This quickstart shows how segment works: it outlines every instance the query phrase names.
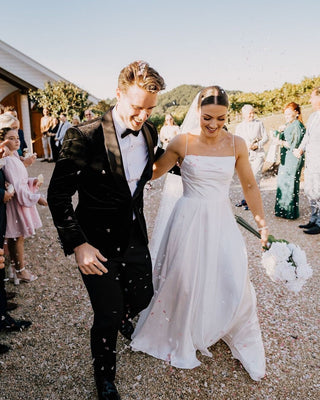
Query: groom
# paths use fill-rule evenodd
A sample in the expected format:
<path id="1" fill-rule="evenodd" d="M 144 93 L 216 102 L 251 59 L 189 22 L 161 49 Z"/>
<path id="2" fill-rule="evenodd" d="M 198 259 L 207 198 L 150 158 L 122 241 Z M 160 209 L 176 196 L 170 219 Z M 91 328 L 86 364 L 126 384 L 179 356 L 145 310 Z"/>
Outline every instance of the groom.
<path id="1" fill-rule="evenodd" d="M 143 191 L 145 183 L 151 178 L 154 159 L 154 151 L 158 141 L 157 131 L 147 119 L 156 105 L 158 92 L 165 88 L 164 79 L 145 62 L 136 61 L 124 68 L 118 77 L 117 102 L 115 107 L 99 118 L 69 129 L 66 133 L 61 151 L 53 173 L 48 191 L 48 203 L 66 255 L 75 253 L 75 258 L 90 298 L 94 313 L 94 321 L 91 330 L 91 346 L 95 377 L 99 399 L 114 400 L 121 399 L 114 384 L 116 369 L 116 346 L 118 330 L 130 341 L 133 330 L 131 319 L 148 305 L 153 294 L 151 261 L 147 245 L 148 241 L 145 219 L 143 213 Z M 72 197 L 77 191 L 79 200 L 75 212 L 72 205 Z"/>

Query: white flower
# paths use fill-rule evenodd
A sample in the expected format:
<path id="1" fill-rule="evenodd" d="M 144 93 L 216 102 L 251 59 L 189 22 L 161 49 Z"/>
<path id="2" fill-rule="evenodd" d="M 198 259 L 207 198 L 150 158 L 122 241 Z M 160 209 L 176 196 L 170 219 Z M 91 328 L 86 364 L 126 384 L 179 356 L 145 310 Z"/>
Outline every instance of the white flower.
<path id="1" fill-rule="evenodd" d="M 282 283 L 286 286 L 288 290 L 295 292 L 299 292 L 308 279 L 312 276 L 312 269 L 307 261 L 305 252 L 298 246 L 291 243 L 279 242 L 276 241 L 272 243 L 269 249 L 262 255 L 262 264 L 271 280 L 275 282 Z"/>
<path id="2" fill-rule="evenodd" d="M 279 264 L 279 280 L 281 281 L 285 281 L 289 282 L 294 281 L 296 280 L 296 276 L 295 269 L 291 264 L 287 262 L 282 262 L 284 263 Z"/>
<path id="3" fill-rule="evenodd" d="M 307 264 L 307 260 L 306 255 L 304 251 L 302 251 L 300 247 L 290 243 L 288 246 L 292 252 L 293 258 L 296 264 L 302 265 L 306 265 Z"/>
<path id="4" fill-rule="evenodd" d="M 305 265 L 298 266 L 297 270 L 297 274 L 299 278 L 306 280 L 310 278 L 311 277 L 313 273 L 312 269 L 309 264 L 303 264 Z"/>
<path id="5" fill-rule="evenodd" d="M 298 292 L 302 289 L 302 287 L 305 282 L 304 282 L 300 280 L 296 279 L 296 280 L 289 282 L 286 283 L 286 286 L 288 289 L 289 290 L 297 293 Z"/>
<path id="6" fill-rule="evenodd" d="M 291 250 L 290 250 L 285 242 L 273 242 L 269 251 L 272 251 L 272 255 L 273 253 L 279 262 L 281 260 L 285 261 L 288 259 L 291 254 Z"/>

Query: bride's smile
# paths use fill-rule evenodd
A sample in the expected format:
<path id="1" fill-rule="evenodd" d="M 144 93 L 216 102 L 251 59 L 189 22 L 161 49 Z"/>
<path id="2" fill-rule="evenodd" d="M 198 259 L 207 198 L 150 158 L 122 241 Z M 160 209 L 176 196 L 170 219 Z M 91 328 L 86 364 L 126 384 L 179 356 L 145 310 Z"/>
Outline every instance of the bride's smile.
<path id="1" fill-rule="evenodd" d="M 200 122 L 201 130 L 206 136 L 213 137 L 217 136 L 224 126 L 227 114 L 227 107 L 220 105 L 213 104 L 209 104 L 201 107 L 201 115 Z"/>

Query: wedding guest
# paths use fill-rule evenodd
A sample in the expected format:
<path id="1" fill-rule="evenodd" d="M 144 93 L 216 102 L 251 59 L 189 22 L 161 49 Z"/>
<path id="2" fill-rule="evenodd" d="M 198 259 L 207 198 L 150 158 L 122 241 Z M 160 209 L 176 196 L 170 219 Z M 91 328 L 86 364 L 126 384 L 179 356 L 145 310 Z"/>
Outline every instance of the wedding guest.
<path id="1" fill-rule="evenodd" d="M 309 200 L 311 208 L 311 215 L 308 223 L 306 224 L 299 225 L 299 227 L 304 229 L 303 232 L 307 234 L 320 234 L 320 156 L 319 158 L 320 150 L 320 87 L 316 87 L 312 92 L 310 99 L 311 104 L 315 112 L 311 114 L 308 120 L 306 133 L 299 147 L 294 151 L 295 157 L 301 157 L 304 152 L 305 154 L 305 163 L 304 186 L 304 190 Z"/>
<path id="2" fill-rule="evenodd" d="M 19 133 L 19 120 L 11 113 L 6 112 L 6 113 L 0 115 L 0 129 L 8 127 L 10 127 L 13 129 L 17 129 Z M 19 155 L 18 151 L 14 152 L 14 154 L 22 161 L 26 168 L 33 164 L 37 157 L 35 153 L 30 155 L 24 156 L 19 156 Z M 19 138 L 20 140 L 20 136 L 19 134 Z"/>
<path id="3" fill-rule="evenodd" d="M 95 115 L 91 109 L 87 109 L 86 111 L 85 109 L 84 116 L 86 121 L 90 121 L 94 119 L 95 117 Z"/>
<path id="4" fill-rule="evenodd" d="M 71 124 L 72 126 L 76 126 L 80 124 L 81 123 L 80 118 L 78 115 L 73 115 Z"/>
<path id="5" fill-rule="evenodd" d="M 56 143 L 55 140 L 57 132 L 59 128 L 59 122 L 58 118 L 54 117 L 52 119 L 52 124 L 48 132 L 48 134 L 50 137 L 50 143 L 51 145 L 53 162 L 56 162 L 57 158 L 58 158 L 59 150 L 55 143 Z"/>
<path id="6" fill-rule="evenodd" d="M 143 190 L 146 183 L 151 178 L 154 158 L 154 150 L 158 141 L 157 131 L 148 119 L 156 105 L 158 92 L 164 89 L 164 80 L 147 62 L 136 61 L 123 68 L 118 78 L 117 105 L 101 117 L 75 127 L 68 129 L 48 190 L 48 200 L 54 223 L 57 228 L 66 255 L 74 253 L 76 261 L 89 294 L 94 313 L 94 320 L 91 332 L 91 346 L 94 370 L 99 399 L 108 400 L 121 399 L 114 383 L 116 372 L 116 347 L 118 331 L 129 340 L 133 331 L 131 319 L 147 306 L 153 294 L 152 279 L 152 267 L 147 243 L 148 239 L 143 211 Z M 72 197 L 76 192 L 80 195 L 76 213 L 72 206 Z"/>
<path id="7" fill-rule="evenodd" d="M 249 104 L 245 104 L 242 108 L 242 122 L 237 125 L 236 129 L 235 134 L 243 138 L 246 142 L 249 153 L 249 159 L 253 173 L 258 184 L 260 183 L 262 169 L 265 157 L 264 146 L 268 140 L 268 135 L 264 126 L 263 122 L 255 118 L 255 111 L 253 106 Z M 244 206 L 247 211 L 248 207 L 245 199 L 244 199 L 235 205 L 239 207 Z"/>
<path id="8" fill-rule="evenodd" d="M 227 117 L 229 101 L 226 92 L 218 86 L 204 88 L 200 93 L 197 113 L 201 131 L 199 136 L 189 133 L 177 135 L 169 144 L 164 154 L 155 164 L 153 179 L 157 178 L 166 172 L 179 161 L 184 190 L 183 195 L 176 204 L 170 217 L 162 239 L 156 260 L 153 279 L 155 294 L 148 308 L 141 315 L 131 343 L 132 348 L 166 361 L 178 368 L 193 368 L 201 364 L 196 355 L 198 350 L 205 355 L 211 356 L 208 348 L 221 339 L 230 347 L 233 356 L 240 361 L 253 380 L 260 380 L 265 374 L 265 356 L 257 314 L 255 292 L 249 279 L 245 243 L 236 222 L 230 205 L 229 190 L 235 168 L 239 176 L 243 191 L 261 233 L 263 246 L 267 245 L 268 233 L 260 193 L 249 162 L 246 143 L 243 139 L 227 132 L 223 127 Z"/>
<path id="9" fill-rule="evenodd" d="M 52 124 L 52 118 L 50 115 L 48 108 L 44 108 L 43 111 L 43 116 L 40 121 L 40 129 L 42 136 L 42 142 L 44 153 L 44 159 L 40 161 L 42 162 L 52 160 L 52 152 L 49 133 L 49 130 Z"/>
<path id="10" fill-rule="evenodd" d="M 41 185 L 37 178 L 28 178 L 28 173 L 23 163 L 13 153 L 18 149 L 20 144 L 19 137 L 16 129 L 4 128 L 0 131 L 1 136 L 0 140 L 6 140 L 6 149 L 5 164 L 2 168 L 7 182 L 14 187 L 15 195 L 7 205 L 6 215 L 7 219 L 7 223 L 5 236 L 8 241 L 8 246 L 10 257 L 14 264 L 14 283 L 18 284 L 21 282 L 33 282 L 38 277 L 26 269 L 24 254 L 24 239 L 35 234 L 35 230 L 42 226 L 41 221 L 36 206 L 37 203 L 44 206 L 48 204 L 37 191 Z"/>
<path id="11" fill-rule="evenodd" d="M 166 114 L 165 117 L 165 121 L 160 131 L 160 140 L 164 149 L 166 149 L 167 146 L 172 139 L 178 134 L 179 134 L 179 128 L 176 124 L 171 114 Z"/>
<path id="12" fill-rule="evenodd" d="M 281 147 L 281 154 L 277 180 L 277 187 L 275 209 L 275 216 L 287 219 L 295 219 L 299 217 L 299 193 L 301 172 L 304 162 L 304 157 L 297 159 L 292 152 L 300 145 L 305 133 L 305 128 L 303 124 L 300 107 L 297 103 L 291 102 L 284 108 L 284 115 L 286 123 L 284 127 L 280 129 L 280 132 L 278 142 Z"/>
<path id="13" fill-rule="evenodd" d="M 61 113 L 60 116 L 60 121 L 59 125 L 55 138 L 55 145 L 57 148 L 59 154 L 66 132 L 71 126 L 70 122 L 67 119 L 67 114 L 65 113 Z"/>
<path id="14" fill-rule="evenodd" d="M 24 152 L 29 149 L 25 141 L 24 134 L 23 130 L 19 128 L 18 131 L 18 133 L 20 141 L 20 146 L 18 150 L 19 157 L 20 156 L 24 156 Z M 8 106 L 4 108 L 4 112 L 7 113 L 9 113 L 19 120 L 18 117 L 18 115 L 16 109 L 12 106 Z"/>
<path id="15" fill-rule="evenodd" d="M 10 332 L 23 330 L 31 325 L 31 321 L 21 320 L 16 320 L 10 316 L 8 312 L 7 305 L 7 294 L 5 288 L 5 267 L 3 254 L 4 254 L 3 248 L 6 229 L 6 204 L 11 201 L 11 200 L 14 195 L 14 191 L 9 192 L 5 186 L 5 177 L 2 168 L 0 170 L 0 331 Z M 0 354 L 5 353 L 10 350 L 10 347 L 0 343 Z M 0 133 L 0 141 L 3 146 L 3 140 Z"/>

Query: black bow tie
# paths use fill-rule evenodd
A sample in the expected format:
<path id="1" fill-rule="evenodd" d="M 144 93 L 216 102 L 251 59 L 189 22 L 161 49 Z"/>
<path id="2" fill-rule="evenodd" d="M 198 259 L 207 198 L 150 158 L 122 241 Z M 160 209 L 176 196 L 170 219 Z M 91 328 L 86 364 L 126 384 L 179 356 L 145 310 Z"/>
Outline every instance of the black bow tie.
<path id="1" fill-rule="evenodd" d="M 121 138 L 124 138 L 130 134 L 132 134 L 137 137 L 139 134 L 140 130 L 136 131 L 131 129 L 126 129 L 126 131 L 125 132 L 121 134 Z"/>

